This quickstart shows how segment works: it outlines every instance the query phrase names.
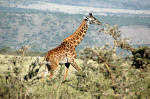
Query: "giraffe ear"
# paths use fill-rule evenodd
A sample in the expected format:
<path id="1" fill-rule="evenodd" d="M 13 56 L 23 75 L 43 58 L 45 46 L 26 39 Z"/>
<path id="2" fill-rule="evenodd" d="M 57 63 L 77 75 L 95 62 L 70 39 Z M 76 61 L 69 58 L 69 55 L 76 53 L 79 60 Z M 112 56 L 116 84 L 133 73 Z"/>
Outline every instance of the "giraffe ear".
<path id="1" fill-rule="evenodd" d="M 88 18 L 84 16 L 84 20 L 86 20 L 87 22 Z"/>

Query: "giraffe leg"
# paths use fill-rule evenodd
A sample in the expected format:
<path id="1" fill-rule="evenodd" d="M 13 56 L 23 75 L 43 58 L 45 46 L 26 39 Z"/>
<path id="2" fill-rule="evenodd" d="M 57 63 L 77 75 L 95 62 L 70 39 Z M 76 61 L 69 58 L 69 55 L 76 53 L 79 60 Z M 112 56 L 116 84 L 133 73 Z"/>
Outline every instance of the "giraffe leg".
<path id="1" fill-rule="evenodd" d="M 54 72 L 57 68 L 58 67 L 58 63 L 52 63 L 50 66 L 50 75 L 49 79 L 51 79 L 53 77 L 54 73 Z"/>
<path id="2" fill-rule="evenodd" d="M 53 72 L 55 71 L 50 71 L 50 75 L 49 79 L 51 79 L 52 78 L 54 73 Z"/>
<path id="3" fill-rule="evenodd" d="M 77 54 L 75 50 L 75 48 L 73 52 L 72 50 L 71 54 L 70 52 L 68 56 L 72 56 L 73 57 L 69 59 L 68 57 L 69 61 L 68 59 L 69 62 L 69 64 L 70 62 L 72 66 L 78 71 L 82 70 L 80 68 L 75 61 L 76 56 L 77 58 Z"/>
<path id="4" fill-rule="evenodd" d="M 74 60 L 71 62 L 71 65 L 78 71 L 82 70 L 81 69 Z"/>
<path id="5" fill-rule="evenodd" d="M 44 76 L 46 71 L 46 67 L 45 65 L 45 69 L 42 74 L 42 81 L 44 81 Z"/>
<path id="6" fill-rule="evenodd" d="M 49 72 L 51 68 L 51 67 L 49 62 L 48 61 L 45 65 L 45 69 L 42 74 L 42 81 L 44 81 L 44 79 L 48 71 Z M 47 69 L 47 70 L 46 71 L 46 69 Z"/>
<path id="7" fill-rule="evenodd" d="M 68 70 L 69 70 L 70 63 L 65 63 L 66 69 L 64 75 L 64 80 L 65 80 L 68 74 Z"/>

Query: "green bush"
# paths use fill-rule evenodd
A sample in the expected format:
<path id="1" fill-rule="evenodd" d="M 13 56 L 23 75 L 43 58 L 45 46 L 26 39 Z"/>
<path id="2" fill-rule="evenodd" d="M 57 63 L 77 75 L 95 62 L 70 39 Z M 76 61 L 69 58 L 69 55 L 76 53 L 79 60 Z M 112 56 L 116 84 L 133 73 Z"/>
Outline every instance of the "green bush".
<path id="1" fill-rule="evenodd" d="M 148 47 L 140 47 L 132 51 L 133 58 L 132 61 L 133 59 L 133 64 L 132 65 L 139 69 L 139 68 L 143 69 L 146 68 L 144 69 L 149 68 L 150 68 L 150 48 Z"/>

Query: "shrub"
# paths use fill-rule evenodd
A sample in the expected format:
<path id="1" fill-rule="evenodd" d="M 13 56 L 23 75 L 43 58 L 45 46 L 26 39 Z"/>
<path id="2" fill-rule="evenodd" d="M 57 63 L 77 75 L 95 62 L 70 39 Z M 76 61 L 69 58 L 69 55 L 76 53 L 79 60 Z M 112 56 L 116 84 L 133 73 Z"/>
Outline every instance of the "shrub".
<path id="1" fill-rule="evenodd" d="M 150 48 L 148 47 L 140 47 L 136 49 L 135 48 L 132 52 L 133 57 L 132 61 L 133 60 L 132 66 L 134 66 L 139 69 L 141 68 L 142 69 L 146 68 L 145 69 L 148 67 L 150 67 Z"/>

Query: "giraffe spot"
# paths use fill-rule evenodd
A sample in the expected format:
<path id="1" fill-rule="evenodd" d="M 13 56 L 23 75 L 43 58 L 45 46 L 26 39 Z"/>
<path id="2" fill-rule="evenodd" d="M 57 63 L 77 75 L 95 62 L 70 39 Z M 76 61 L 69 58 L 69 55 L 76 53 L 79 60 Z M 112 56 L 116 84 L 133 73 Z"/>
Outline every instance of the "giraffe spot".
<path id="1" fill-rule="evenodd" d="M 67 49 L 68 48 L 71 46 L 67 45 Z"/>
<path id="2" fill-rule="evenodd" d="M 79 39 L 77 35 L 76 38 L 77 41 Z"/>
<path id="3" fill-rule="evenodd" d="M 84 39 L 82 38 L 84 37 L 80 37 L 80 40 Z"/>
<path id="4" fill-rule="evenodd" d="M 84 30 L 83 34 L 85 34 L 87 30 Z"/>
<path id="5" fill-rule="evenodd" d="M 69 48 L 65 48 L 65 51 L 69 51 Z"/>
<path id="6" fill-rule="evenodd" d="M 83 33 L 79 32 L 79 36 L 82 36 L 82 34 Z"/>
<path id="7" fill-rule="evenodd" d="M 80 31 L 82 34 L 83 30 L 83 29 L 81 29 Z"/>
<path id="8" fill-rule="evenodd" d="M 86 36 L 85 35 L 84 33 L 82 37 Z"/>
<path id="9" fill-rule="evenodd" d="M 74 41 L 77 39 L 75 38 L 71 39 Z"/>
<path id="10" fill-rule="evenodd" d="M 74 39 L 73 43 L 75 44 L 76 42 Z"/>
<path id="11" fill-rule="evenodd" d="M 59 52 L 60 48 L 60 47 L 58 47 L 57 49 Z"/>
<path id="12" fill-rule="evenodd" d="M 65 50 L 65 46 L 61 48 L 63 49 L 61 50 Z"/>
<path id="13" fill-rule="evenodd" d="M 74 49 L 73 48 L 70 50 L 72 54 L 73 52 L 74 54 Z"/>
<path id="14" fill-rule="evenodd" d="M 61 50 L 60 52 L 61 54 L 64 53 L 64 50 Z"/>
<path id="15" fill-rule="evenodd" d="M 81 40 L 76 40 L 77 43 L 81 42 L 79 41 Z"/>
<path id="16" fill-rule="evenodd" d="M 72 41 L 70 41 L 70 46 L 73 44 L 75 43 Z"/>
<path id="17" fill-rule="evenodd" d="M 89 25 L 85 25 L 84 28 L 87 28 L 88 26 Z"/>
<path id="18" fill-rule="evenodd" d="M 63 46 L 65 43 L 66 42 L 62 42 L 61 45 Z"/>
<path id="19" fill-rule="evenodd" d="M 67 44 L 69 44 L 69 42 L 67 42 L 71 40 L 68 40 L 66 43 Z"/>

